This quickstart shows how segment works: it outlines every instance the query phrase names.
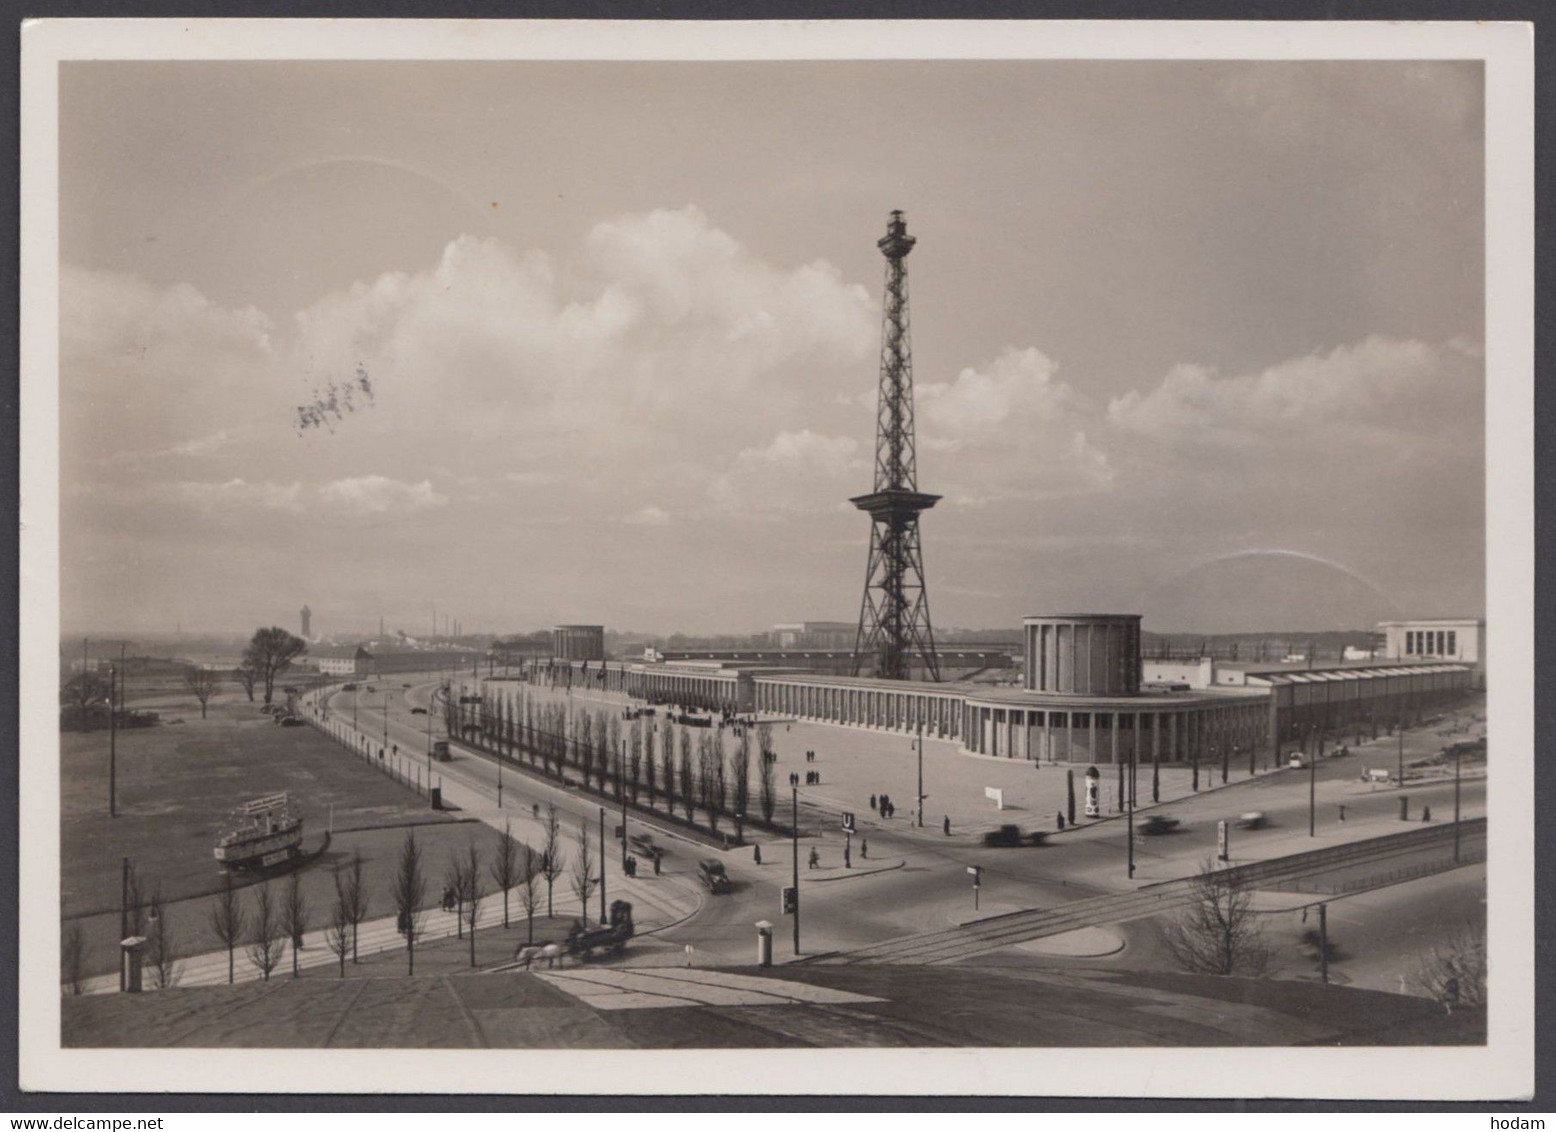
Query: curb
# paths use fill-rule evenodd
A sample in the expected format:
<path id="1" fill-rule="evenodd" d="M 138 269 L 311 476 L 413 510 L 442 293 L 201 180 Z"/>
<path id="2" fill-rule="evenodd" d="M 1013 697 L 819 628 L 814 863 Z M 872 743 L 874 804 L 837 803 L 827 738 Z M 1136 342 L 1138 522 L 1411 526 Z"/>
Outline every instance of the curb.
<path id="1" fill-rule="evenodd" d="M 831 876 L 814 878 L 802 877 L 802 882 L 809 883 L 822 883 L 846 880 L 892 871 L 905 867 L 906 861 L 905 859 L 892 864 L 870 869 L 853 869 Z"/>

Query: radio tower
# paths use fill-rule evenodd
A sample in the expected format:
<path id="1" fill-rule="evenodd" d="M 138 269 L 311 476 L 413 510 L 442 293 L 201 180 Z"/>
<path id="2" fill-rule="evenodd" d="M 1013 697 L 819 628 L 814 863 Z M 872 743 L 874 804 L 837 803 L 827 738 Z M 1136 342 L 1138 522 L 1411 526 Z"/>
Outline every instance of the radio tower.
<path id="1" fill-rule="evenodd" d="M 909 679 L 913 653 L 921 657 L 931 680 L 939 680 L 923 570 L 918 514 L 934 506 L 940 497 L 917 491 L 913 399 L 906 259 L 917 240 L 907 234 L 902 211 L 892 211 L 885 237 L 876 242 L 887 261 L 880 370 L 874 492 L 850 500 L 855 506 L 871 515 L 872 524 L 865 585 L 852 663 L 855 677 L 868 655 L 877 657 L 875 675 L 889 679 Z"/>

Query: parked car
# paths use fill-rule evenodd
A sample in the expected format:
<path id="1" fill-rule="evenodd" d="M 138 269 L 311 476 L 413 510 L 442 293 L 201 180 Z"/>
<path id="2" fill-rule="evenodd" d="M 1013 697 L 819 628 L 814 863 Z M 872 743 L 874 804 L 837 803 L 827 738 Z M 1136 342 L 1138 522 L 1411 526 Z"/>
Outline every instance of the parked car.
<path id="1" fill-rule="evenodd" d="M 710 859 L 706 859 L 699 862 L 698 868 L 700 881 L 714 894 L 727 893 L 730 889 L 730 882 L 722 862 Z"/>
<path id="2" fill-rule="evenodd" d="M 986 847 L 1016 847 L 1026 844 L 1039 845 L 1044 839 L 1044 834 L 1040 832 L 1025 834 L 1019 826 L 1012 824 L 1006 824 L 984 833 L 982 841 Z"/>
<path id="3" fill-rule="evenodd" d="M 282 727 L 296 727 L 304 725 L 304 720 L 292 715 L 288 715 L 281 718 L 280 722 Z"/>
<path id="4" fill-rule="evenodd" d="M 1144 835 L 1160 835 L 1172 832 L 1178 829 L 1182 820 L 1162 815 L 1150 815 L 1139 824 L 1139 831 Z"/>
<path id="5" fill-rule="evenodd" d="M 1288 767 L 1292 769 L 1305 769 L 1308 763 L 1300 752 L 1294 752 L 1289 756 Z"/>
<path id="6" fill-rule="evenodd" d="M 428 714 L 428 710 L 425 708 L 420 706 L 411 708 L 411 714 L 416 715 L 424 715 Z"/>

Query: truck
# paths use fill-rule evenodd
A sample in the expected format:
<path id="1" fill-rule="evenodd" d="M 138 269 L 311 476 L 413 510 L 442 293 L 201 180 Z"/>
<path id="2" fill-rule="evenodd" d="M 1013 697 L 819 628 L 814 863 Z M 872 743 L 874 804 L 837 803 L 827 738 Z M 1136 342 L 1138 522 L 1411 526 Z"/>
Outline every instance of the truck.
<path id="1" fill-rule="evenodd" d="M 444 740 L 438 740 L 433 743 L 432 750 L 432 758 L 437 761 L 442 762 L 447 762 L 451 761 L 450 747 L 448 741 Z"/>
<path id="2" fill-rule="evenodd" d="M 624 900 L 615 900 L 610 907 L 608 924 L 590 928 L 584 920 L 575 921 L 565 943 L 566 953 L 582 960 L 587 960 L 595 949 L 604 949 L 618 956 L 634 933 L 631 903 Z"/>

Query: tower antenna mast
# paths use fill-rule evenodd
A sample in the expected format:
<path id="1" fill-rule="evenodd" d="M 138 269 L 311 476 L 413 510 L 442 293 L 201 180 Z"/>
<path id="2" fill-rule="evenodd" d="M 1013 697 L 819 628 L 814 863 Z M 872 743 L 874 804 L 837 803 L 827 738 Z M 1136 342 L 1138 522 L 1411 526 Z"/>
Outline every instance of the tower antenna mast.
<path id="1" fill-rule="evenodd" d="M 925 584 L 919 528 L 919 513 L 932 508 L 941 497 L 917 491 L 915 438 L 906 259 L 917 239 L 908 235 L 902 211 L 891 212 L 886 235 L 876 243 L 886 260 L 885 289 L 879 385 L 874 490 L 850 501 L 871 516 L 872 523 L 865 584 L 852 662 L 852 674 L 858 676 L 867 658 L 875 657 L 875 676 L 888 679 L 909 679 L 915 654 L 933 681 L 940 680 Z"/>

